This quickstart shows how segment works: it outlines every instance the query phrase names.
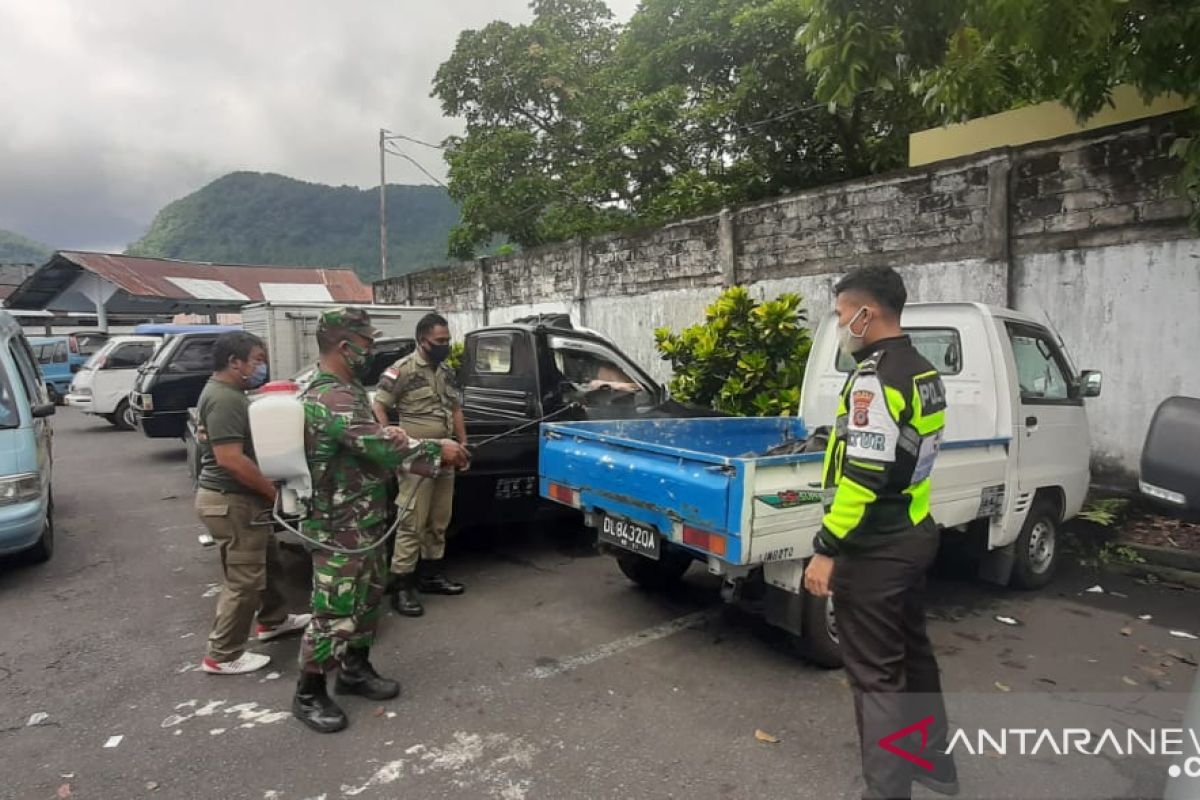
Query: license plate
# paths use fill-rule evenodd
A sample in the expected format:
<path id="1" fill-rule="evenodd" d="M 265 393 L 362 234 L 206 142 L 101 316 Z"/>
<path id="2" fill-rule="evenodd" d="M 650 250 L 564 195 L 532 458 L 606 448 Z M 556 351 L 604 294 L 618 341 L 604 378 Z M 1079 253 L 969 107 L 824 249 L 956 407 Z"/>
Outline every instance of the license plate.
<path id="1" fill-rule="evenodd" d="M 601 515 L 598 539 L 655 560 L 660 559 L 660 536 L 653 527 L 640 524 L 624 518 Z"/>

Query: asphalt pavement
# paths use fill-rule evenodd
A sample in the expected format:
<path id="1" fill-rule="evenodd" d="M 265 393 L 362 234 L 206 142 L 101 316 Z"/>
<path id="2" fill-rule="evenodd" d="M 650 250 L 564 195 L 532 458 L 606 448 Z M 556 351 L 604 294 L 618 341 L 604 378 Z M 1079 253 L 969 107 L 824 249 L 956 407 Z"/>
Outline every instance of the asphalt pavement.
<path id="1" fill-rule="evenodd" d="M 347 698 L 350 729 L 330 737 L 313 734 L 289 716 L 298 641 L 292 638 L 257 647 L 274 659 L 266 670 L 244 677 L 211 676 L 198 671 L 220 577 L 216 552 L 199 546 L 182 443 L 114 430 L 105 422 L 63 408 L 54 419 L 57 552 L 47 565 L 0 559 L 0 796 L 15 798 L 367 798 L 837 798 L 858 796 L 858 764 L 850 695 L 841 672 L 810 667 L 772 644 L 748 615 L 721 606 L 715 580 L 698 567 L 670 594 L 637 590 L 575 530 L 481 531 L 453 544 L 448 567 L 469 587 L 464 597 L 427 599 L 427 616 L 414 620 L 387 614 L 372 658 L 382 672 L 403 681 L 403 697 L 385 704 Z M 1199 632 L 1196 595 L 1071 566 L 1045 591 L 1021 594 L 953 575 L 933 581 L 931 633 L 941 658 L 946 692 L 990 695 L 1075 692 L 1171 697 L 1192 685 L 1197 642 L 1171 635 L 1172 630 Z M 1122 762 L 1095 761 L 1112 797 L 1155 797 L 1167 774 Z M 287 554 L 288 588 L 297 612 L 304 610 L 309 572 L 301 552 Z M 989 759 L 960 760 L 966 794 L 993 777 Z"/>

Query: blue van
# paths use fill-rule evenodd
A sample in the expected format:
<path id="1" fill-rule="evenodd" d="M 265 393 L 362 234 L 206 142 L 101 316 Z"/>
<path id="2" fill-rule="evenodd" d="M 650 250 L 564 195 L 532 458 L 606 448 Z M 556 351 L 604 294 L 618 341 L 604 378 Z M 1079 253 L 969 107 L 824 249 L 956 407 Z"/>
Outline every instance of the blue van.
<path id="1" fill-rule="evenodd" d="M 53 502 L 51 488 L 51 428 L 48 418 L 56 412 L 39 372 L 36 358 L 17 321 L 6 311 L 0 310 L 0 555 L 27 551 L 33 560 L 42 561 L 49 559 L 53 550 Z"/>
<path id="2" fill-rule="evenodd" d="M 50 400 L 59 405 L 68 393 L 74 372 L 78 371 L 82 361 L 74 363 L 69 351 L 68 336 L 52 336 L 50 337 L 29 337 L 28 341 L 34 353 L 49 394 Z"/>

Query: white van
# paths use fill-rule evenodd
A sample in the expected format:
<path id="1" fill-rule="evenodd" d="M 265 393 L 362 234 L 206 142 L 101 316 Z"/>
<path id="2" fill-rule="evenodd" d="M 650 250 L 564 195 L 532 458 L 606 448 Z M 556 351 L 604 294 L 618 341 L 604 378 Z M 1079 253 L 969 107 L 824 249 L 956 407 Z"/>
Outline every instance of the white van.
<path id="1" fill-rule="evenodd" d="M 103 417 L 119 429 L 132 430 L 137 427 L 127 397 L 134 386 L 139 368 L 151 358 L 164 340 L 163 336 L 127 335 L 113 337 L 83 365 L 74 377 L 65 401 L 68 406 L 77 408 L 85 413 Z"/>

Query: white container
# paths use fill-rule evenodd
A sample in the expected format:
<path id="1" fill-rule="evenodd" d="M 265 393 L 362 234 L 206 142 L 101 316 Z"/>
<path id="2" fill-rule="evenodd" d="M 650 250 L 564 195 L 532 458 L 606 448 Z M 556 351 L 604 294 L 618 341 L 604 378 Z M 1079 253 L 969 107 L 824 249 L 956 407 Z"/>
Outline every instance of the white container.
<path id="1" fill-rule="evenodd" d="M 306 459 L 304 441 L 304 408 L 295 384 L 283 381 L 266 385 L 249 408 L 249 422 L 256 460 L 262 473 L 273 482 L 284 484 L 281 494 L 284 514 L 294 515 L 300 512 L 300 501 L 311 497 L 311 479 Z"/>

